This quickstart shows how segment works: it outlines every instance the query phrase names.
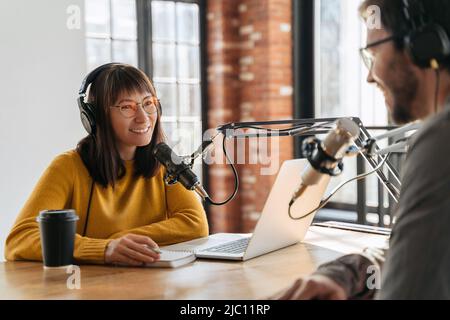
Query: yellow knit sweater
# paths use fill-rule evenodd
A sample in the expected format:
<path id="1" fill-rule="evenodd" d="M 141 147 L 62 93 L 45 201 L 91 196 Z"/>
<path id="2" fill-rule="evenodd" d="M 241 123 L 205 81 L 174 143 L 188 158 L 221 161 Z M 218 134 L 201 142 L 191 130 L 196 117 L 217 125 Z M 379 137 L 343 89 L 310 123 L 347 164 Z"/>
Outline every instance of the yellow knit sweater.
<path id="1" fill-rule="evenodd" d="M 125 161 L 126 175 L 116 183 L 114 192 L 111 186 L 104 188 L 97 183 L 94 187 L 88 224 L 85 238 L 81 236 L 85 222 L 91 184 L 92 180 L 78 153 L 74 150 L 58 155 L 44 173 L 20 213 L 6 241 L 5 256 L 7 260 L 33 260 L 42 261 L 39 227 L 35 219 L 41 210 L 52 209 L 75 209 L 79 217 L 73 257 L 79 263 L 104 263 L 105 248 L 110 241 L 130 233 L 148 236 L 161 246 L 189 240 L 208 235 L 208 225 L 203 207 L 196 195 L 179 184 L 167 187 L 163 180 L 163 169 L 154 177 L 149 179 L 133 177 L 133 161 Z"/>

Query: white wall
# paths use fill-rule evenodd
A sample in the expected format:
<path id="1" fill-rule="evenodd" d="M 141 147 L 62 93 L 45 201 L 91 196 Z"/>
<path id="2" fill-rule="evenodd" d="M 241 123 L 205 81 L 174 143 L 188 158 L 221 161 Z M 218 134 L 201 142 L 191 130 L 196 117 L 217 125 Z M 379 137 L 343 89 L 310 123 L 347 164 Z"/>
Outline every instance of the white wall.
<path id="1" fill-rule="evenodd" d="M 84 17 L 81 15 L 81 29 L 69 30 L 66 23 L 71 15 L 66 12 L 70 5 L 78 6 L 83 13 L 84 0 L 41 0 L 37 1 L 23 0 L 0 0 L 0 260 L 4 260 L 4 241 L 18 213 L 31 192 L 36 182 L 51 160 L 58 154 L 75 147 L 77 142 L 84 136 L 76 103 L 77 92 L 86 70 L 86 61 L 84 31 Z"/>

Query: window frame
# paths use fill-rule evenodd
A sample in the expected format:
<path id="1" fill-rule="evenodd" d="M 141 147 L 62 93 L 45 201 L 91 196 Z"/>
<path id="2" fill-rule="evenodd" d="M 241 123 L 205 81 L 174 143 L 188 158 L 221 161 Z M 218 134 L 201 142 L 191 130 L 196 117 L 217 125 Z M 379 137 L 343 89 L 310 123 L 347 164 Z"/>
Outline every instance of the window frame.
<path id="1" fill-rule="evenodd" d="M 316 33 L 317 29 L 316 23 L 317 7 L 318 2 L 313 0 L 292 1 L 293 41 L 293 49 L 292 53 L 293 61 L 293 75 L 294 83 L 293 106 L 293 114 L 295 119 L 316 118 L 316 102 L 318 92 L 315 87 L 316 81 L 315 74 L 319 69 L 317 64 L 321 62 L 315 56 L 318 42 Z M 343 218 L 342 221 L 364 224 L 370 224 L 367 220 L 367 214 L 373 213 L 378 215 L 378 226 L 385 226 L 383 217 L 392 213 L 393 200 L 389 196 L 389 208 L 384 208 L 385 193 L 382 184 L 378 180 L 378 206 L 371 206 L 367 205 L 367 194 L 366 179 L 357 181 L 357 199 L 356 204 L 341 202 L 331 201 L 325 208 L 357 213 L 357 220 L 349 221 Z M 304 157 L 301 151 L 302 142 L 307 137 L 295 137 L 294 142 L 294 158 L 300 158 Z M 363 157 L 358 156 L 357 161 L 357 173 L 367 172 L 367 166 Z M 383 127 L 367 127 L 367 129 L 378 130 Z M 396 163 L 400 163 L 397 159 Z"/>
<path id="2" fill-rule="evenodd" d="M 108 25 L 109 33 L 90 33 L 86 32 L 85 37 L 86 42 L 92 39 L 97 39 L 109 41 L 109 53 L 110 61 L 114 60 L 114 41 L 129 41 L 136 45 L 137 55 L 137 67 L 140 69 L 153 81 L 153 63 L 152 12 L 152 0 L 134 0 L 136 13 L 136 38 L 130 38 L 114 37 L 113 32 L 113 27 L 114 21 L 112 0 L 107 0 L 109 20 Z M 208 128 L 208 121 L 207 112 L 208 108 L 207 81 L 207 48 L 206 43 L 207 37 L 206 28 L 207 24 L 206 13 L 206 0 L 157 0 L 178 3 L 182 3 L 197 4 L 199 9 L 198 16 L 199 38 L 197 43 L 199 50 L 199 77 L 195 84 L 199 86 L 200 111 L 200 115 L 195 117 L 196 120 L 200 118 L 202 135 Z M 175 122 L 188 123 L 190 119 L 194 123 L 189 115 L 183 116 L 177 115 L 169 118 Z M 202 180 L 203 184 L 207 189 L 209 179 L 207 166 L 202 165 Z M 188 84 L 188 80 L 179 82 L 178 76 L 175 84 Z M 180 94 L 177 89 L 177 96 Z M 198 141 L 199 146 L 202 141 Z M 173 121 L 164 121 L 168 123 Z"/>
<path id="3" fill-rule="evenodd" d="M 110 61 L 114 61 L 114 42 L 119 41 L 133 43 L 137 44 L 137 61 L 139 65 L 139 51 L 138 53 L 139 45 L 139 34 L 140 33 L 136 32 L 136 38 L 126 37 L 115 37 L 113 33 L 113 9 L 112 0 L 105 0 L 108 2 L 108 6 L 109 24 L 108 23 L 109 30 L 109 34 L 101 33 L 89 33 L 86 29 L 85 37 L 85 41 L 92 40 L 100 40 L 109 41 L 109 51 Z M 137 6 L 137 1 L 141 0 L 136 0 L 136 5 L 137 13 L 139 13 Z M 136 15 L 136 22 L 138 22 L 138 19 Z"/>
<path id="4" fill-rule="evenodd" d="M 184 3 L 199 4 L 199 12 L 200 52 L 201 50 L 200 59 L 200 63 L 202 62 L 202 57 L 203 48 L 205 43 L 203 35 L 205 32 L 205 27 L 203 22 L 205 14 L 206 0 L 136 0 L 137 19 L 138 31 L 137 29 L 138 47 L 138 58 L 139 68 L 144 71 L 147 75 L 152 76 L 153 74 L 153 53 L 152 20 L 151 22 L 152 12 L 151 5 L 152 1 L 163 1 L 179 3 Z M 202 64 L 200 64 L 200 83 L 204 81 L 202 77 Z"/>
<path id="5" fill-rule="evenodd" d="M 184 3 L 197 4 L 199 7 L 199 64 L 200 69 L 199 72 L 200 97 L 201 103 L 200 107 L 201 119 L 201 129 L 204 134 L 208 129 L 208 119 L 207 112 L 208 108 L 207 65 L 207 28 L 206 9 L 207 7 L 206 0 L 157 0 L 160 1 L 169 1 L 177 3 Z M 153 80 L 153 53 L 152 20 L 151 22 L 152 13 L 151 2 L 155 0 L 136 0 L 137 19 L 138 57 L 138 67 L 142 70 Z M 202 183 L 206 190 L 209 188 L 209 171 L 206 165 L 202 165 Z M 204 204 L 207 214 L 209 211 L 209 203 Z M 200 145 L 202 141 L 197 142 Z"/>

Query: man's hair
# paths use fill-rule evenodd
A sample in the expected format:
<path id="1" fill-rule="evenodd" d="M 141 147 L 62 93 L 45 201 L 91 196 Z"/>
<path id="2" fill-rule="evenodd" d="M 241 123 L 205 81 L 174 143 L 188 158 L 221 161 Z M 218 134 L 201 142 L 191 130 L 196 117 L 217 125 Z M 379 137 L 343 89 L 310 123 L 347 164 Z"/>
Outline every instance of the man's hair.
<path id="1" fill-rule="evenodd" d="M 404 49 L 403 37 L 411 31 L 412 27 L 405 17 L 403 0 L 364 0 L 360 7 L 360 15 L 365 19 L 365 14 L 370 6 L 377 6 L 380 8 L 381 16 L 381 21 L 385 30 L 400 38 L 395 41 L 397 49 L 402 50 Z M 425 11 L 427 17 L 431 20 L 430 22 L 441 26 L 450 37 L 450 0 L 413 0 L 421 3 Z M 441 64 L 450 72 L 450 56 Z"/>
<path id="2" fill-rule="evenodd" d="M 126 170 L 124 162 L 121 158 L 115 143 L 115 136 L 110 119 L 110 107 L 114 105 L 120 94 L 137 92 L 142 93 L 149 93 L 156 97 L 156 92 L 154 87 L 149 78 L 140 70 L 132 66 L 124 64 L 114 64 L 103 70 L 91 85 L 89 91 L 88 100 L 95 105 L 96 121 L 97 127 L 95 139 L 90 135 L 82 139 L 77 146 L 77 150 L 91 176 L 94 180 L 105 188 L 109 185 L 114 186 L 116 181 L 124 176 Z M 158 112 L 151 142 L 145 146 L 137 147 L 134 162 L 134 176 L 141 176 L 145 178 L 150 178 L 156 175 L 160 169 L 160 164 L 152 154 L 153 150 L 157 144 L 165 140 L 165 136 L 161 124 L 161 113 L 160 106 L 158 106 Z"/>

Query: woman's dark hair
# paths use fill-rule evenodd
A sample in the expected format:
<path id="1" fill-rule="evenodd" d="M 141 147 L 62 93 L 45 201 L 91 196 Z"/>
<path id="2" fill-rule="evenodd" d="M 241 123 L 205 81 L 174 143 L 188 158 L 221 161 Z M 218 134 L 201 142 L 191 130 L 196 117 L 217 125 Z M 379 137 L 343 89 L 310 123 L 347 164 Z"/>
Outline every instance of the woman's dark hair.
<path id="1" fill-rule="evenodd" d="M 411 31 L 412 27 L 405 17 L 403 0 L 364 0 L 359 9 L 361 17 L 366 18 L 366 12 L 369 7 L 374 5 L 379 7 L 381 12 L 381 21 L 385 30 L 390 32 L 399 38 L 395 41 L 395 43 L 398 50 L 403 50 L 404 46 L 403 37 Z M 424 8 L 426 16 L 431 20 L 430 22 L 441 26 L 450 37 L 450 0 L 410 0 L 420 2 Z M 450 71 L 450 58 L 444 61 L 443 66 Z"/>
<path id="2" fill-rule="evenodd" d="M 109 184 L 114 187 L 116 181 L 125 175 L 126 169 L 115 144 L 115 136 L 110 119 L 110 108 L 117 100 L 122 93 L 148 92 L 156 97 L 156 91 L 149 78 L 140 70 L 132 66 L 124 64 L 115 64 L 102 71 L 90 86 L 88 98 L 88 101 L 95 104 L 96 129 L 95 137 L 90 135 L 82 139 L 78 144 L 76 149 L 94 181 L 106 188 Z M 161 110 L 159 105 L 158 110 L 157 119 L 155 124 L 151 141 L 147 146 L 137 147 L 134 162 L 134 175 L 149 178 L 155 176 L 160 168 L 160 164 L 151 153 L 156 145 L 164 140 L 164 134 L 161 125 Z"/>

